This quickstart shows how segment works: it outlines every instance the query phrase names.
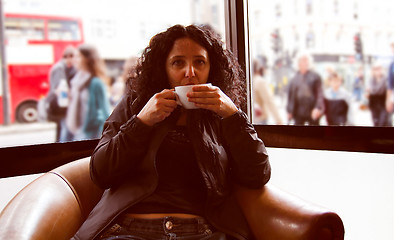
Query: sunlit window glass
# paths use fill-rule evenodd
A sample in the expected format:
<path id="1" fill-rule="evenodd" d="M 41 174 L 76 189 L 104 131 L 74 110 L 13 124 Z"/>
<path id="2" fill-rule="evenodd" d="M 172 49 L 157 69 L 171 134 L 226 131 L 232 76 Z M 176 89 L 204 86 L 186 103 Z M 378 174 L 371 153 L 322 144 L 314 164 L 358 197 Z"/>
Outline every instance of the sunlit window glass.
<path id="1" fill-rule="evenodd" d="M 96 111 L 101 122 L 106 118 L 116 106 L 126 89 L 125 81 L 133 72 L 133 68 L 142 52 L 148 44 L 151 37 L 173 25 L 208 24 L 224 38 L 225 34 L 224 0 L 175 0 L 171 1 L 153 0 L 140 1 L 136 0 L 71 0 L 67 1 L 57 0 L 3 0 L 5 43 L 2 47 L 6 54 L 8 82 L 4 86 L 2 78 L 0 98 L 0 147 L 40 143 L 61 142 L 95 138 L 99 137 L 100 133 L 80 134 L 81 128 L 90 116 L 84 115 L 88 105 L 73 107 L 74 119 L 65 117 L 73 104 L 72 93 L 76 89 L 74 82 L 87 82 L 79 85 L 81 97 L 87 99 L 94 94 L 85 94 L 94 77 L 99 78 L 106 96 L 100 104 L 100 109 Z M 2 108 L 4 101 L 9 107 L 9 112 Z M 63 131 L 66 125 L 73 133 Z M 6 119 L 11 122 L 8 126 L 3 125 Z"/>
<path id="2" fill-rule="evenodd" d="M 393 54 L 394 40 L 394 22 L 390 16 L 394 11 L 394 3 L 382 0 L 372 1 L 355 0 L 349 1 L 324 0 L 320 1 L 308 0 L 293 0 L 292 2 L 281 0 L 269 1 L 249 0 L 250 39 L 252 64 L 253 102 L 253 122 L 263 124 L 321 125 L 361 126 L 389 127 L 393 125 L 392 115 L 394 102 L 393 92 L 394 74 Z"/>

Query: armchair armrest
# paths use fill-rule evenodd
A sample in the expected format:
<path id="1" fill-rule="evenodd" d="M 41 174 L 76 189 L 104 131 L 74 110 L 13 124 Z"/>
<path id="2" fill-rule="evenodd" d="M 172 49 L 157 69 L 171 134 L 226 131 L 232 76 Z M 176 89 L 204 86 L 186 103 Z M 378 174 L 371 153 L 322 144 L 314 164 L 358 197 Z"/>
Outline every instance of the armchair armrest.
<path id="1" fill-rule="evenodd" d="M 249 224 L 256 239 L 261 240 L 279 239 L 294 240 L 310 240 L 315 239 L 324 240 L 328 239 L 339 240 L 344 239 L 344 227 L 341 218 L 335 213 L 302 200 L 283 191 L 269 184 L 258 190 L 245 189 L 241 187 L 237 187 L 236 192 L 237 199 Z"/>
<path id="2" fill-rule="evenodd" d="M 19 192 L 7 205 L 0 214 L 0 239 L 26 240 L 43 239 L 70 239 L 79 228 L 91 210 L 101 197 L 102 191 L 98 187 L 94 185 L 89 176 L 89 157 L 69 163 L 42 175 Z"/>
<path id="3" fill-rule="evenodd" d="M 7 205 L 0 214 L 0 239 L 30 240 L 31 239 L 65 239 L 69 239 L 82 223 L 83 219 L 78 203 L 73 193 L 67 184 L 58 176 L 52 173 L 45 173 L 20 191 Z"/>

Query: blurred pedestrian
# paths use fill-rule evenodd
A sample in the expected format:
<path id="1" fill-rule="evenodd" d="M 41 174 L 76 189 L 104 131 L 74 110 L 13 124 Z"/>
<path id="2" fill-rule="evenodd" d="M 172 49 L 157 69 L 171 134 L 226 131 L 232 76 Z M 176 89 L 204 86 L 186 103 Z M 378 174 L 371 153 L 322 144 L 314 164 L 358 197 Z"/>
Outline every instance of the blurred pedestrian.
<path id="1" fill-rule="evenodd" d="M 258 59 L 254 59 L 252 67 L 253 67 L 253 93 L 254 101 L 257 106 L 255 106 L 255 111 L 256 123 L 267 124 L 270 114 L 274 119 L 275 123 L 279 125 L 283 123 L 281 119 L 277 108 L 274 101 L 274 97 L 264 76 L 264 68 L 262 63 Z"/>
<path id="2" fill-rule="evenodd" d="M 325 107 L 325 112 L 326 120 L 328 125 L 354 125 L 353 116 L 352 95 L 342 86 L 343 82 L 343 78 L 335 71 L 333 71 L 328 78 L 328 88 L 324 91 Z"/>
<path id="3" fill-rule="evenodd" d="M 135 66 L 136 68 L 138 58 L 136 57 L 131 57 L 127 59 L 126 60 L 123 65 L 123 70 L 121 75 L 112 82 L 111 87 L 110 98 L 111 108 L 115 108 L 125 93 L 126 85 L 127 80 L 131 77 L 134 77 L 136 74 Z"/>
<path id="4" fill-rule="evenodd" d="M 295 125 L 319 125 L 319 121 L 324 112 L 324 100 L 321 76 L 312 70 L 312 65 L 313 63 L 311 55 L 305 52 L 301 52 L 296 58 L 297 70 L 296 74 L 290 82 L 288 94 L 287 110 L 289 121 L 294 120 Z"/>
<path id="5" fill-rule="evenodd" d="M 107 77 L 105 73 L 105 66 L 103 61 L 99 56 L 96 48 L 91 45 L 83 44 L 78 47 L 78 50 L 76 56 L 76 66 L 78 71 L 71 82 L 71 92 L 69 108 L 68 109 L 66 119 L 67 128 L 72 135 L 72 140 L 78 140 L 100 138 L 104 123 L 110 113 L 110 109 L 109 100 L 107 96 L 107 91 L 105 83 L 107 81 Z"/>
<path id="6" fill-rule="evenodd" d="M 394 60 L 393 60 L 390 65 L 388 71 L 387 91 L 386 104 L 386 109 L 389 113 L 390 115 L 393 113 L 394 109 Z M 391 42 L 390 46 L 391 46 L 393 52 L 394 54 L 394 38 Z"/>
<path id="7" fill-rule="evenodd" d="M 383 72 L 383 66 L 379 62 L 375 62 L 372 67 L 372 78 L 367 89 L 366 93 L 368 100 L 372 118 L 374 126 L 378 127 L 383 126 L 391 126 L 390 116 L 386 108 L 387 84 L 387 80 Z"/>
<path id="8" fill-rule="evenodd" d="M 68 89 L 69 89 L 71 80 L 74 76 L 76 72 L 76 69 L 74 65 L 74 57 L 76 49 L 72 45 L 65 48 L 63 53 L 62 58 L 51 67 L 49 75 L 50 90 L 47 96 L 54 94 L 53 101 L 56 101 L 56 105 L 57 110 L 53 112 L 47 112 L 47 120 L 52 121 L 56 123 L 56 142 L 59 142 L 60 140 L 61 131 L 66 128 L 65 124 L 65 120 L 67 109 L 67 103 L 58 105 L 57 101 L 63 97 L 67 98 Z M 61 88 L 65 88 L 65 96 L 61 96 L 63 89 Z M 47 97 L 46 101 L 51 101 L 48 97 Z"/>
<path id="9" fill-rule="evenodd" d="M 363 95 L 365 82 L 364 77 L 364 72 L 363 67 L 359 67 L 356 73 L 356 74 L 353 85 L 353 95 L 355 99 L 355 100 L 359 102 L 363 100 Z"/>

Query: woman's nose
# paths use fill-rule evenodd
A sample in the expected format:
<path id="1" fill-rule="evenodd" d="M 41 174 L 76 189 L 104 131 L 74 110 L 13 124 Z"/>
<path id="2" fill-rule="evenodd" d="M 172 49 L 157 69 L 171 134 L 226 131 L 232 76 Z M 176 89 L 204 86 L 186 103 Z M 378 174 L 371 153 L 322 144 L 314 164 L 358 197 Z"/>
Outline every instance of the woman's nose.
<path id="1" fill-rule="evenodd" d="M 191 64 L 187 66 L 186 69 L 185 76 L 186 78 L 190 78 L 195 76 L 195 74 L 193 64 L 192 66 Z"/>

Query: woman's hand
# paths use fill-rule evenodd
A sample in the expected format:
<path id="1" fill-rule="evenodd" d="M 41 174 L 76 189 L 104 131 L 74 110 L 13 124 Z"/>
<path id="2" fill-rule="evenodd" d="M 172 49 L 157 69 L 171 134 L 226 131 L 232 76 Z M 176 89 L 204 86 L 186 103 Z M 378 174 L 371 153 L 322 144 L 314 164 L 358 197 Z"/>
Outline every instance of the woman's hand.
<path id="1" fill-rule="evenodd" d="M 188 93 L 187 96 L 189 101 L 195 103 L 196 106 L 200 108 L 210 110 L 214 112 L 223 118 L 229 117 L 239 110 L 237 108 L 229 97 L 220 90 L 220 88 L 213 86 L 196 86 L 192 88 L 193 92 Z"/>
<path id="2" fill-rule="evenodd" d="M 137 116 L 145 125 L 152 126 L 162 121 L 170 115 L 174 110 L 177 106 L 176 100 L 176 96 L 174 90 L 165 89 L 159 93 L 157 93 L 149 99 L 149 100 L 138 114 Z"/>

